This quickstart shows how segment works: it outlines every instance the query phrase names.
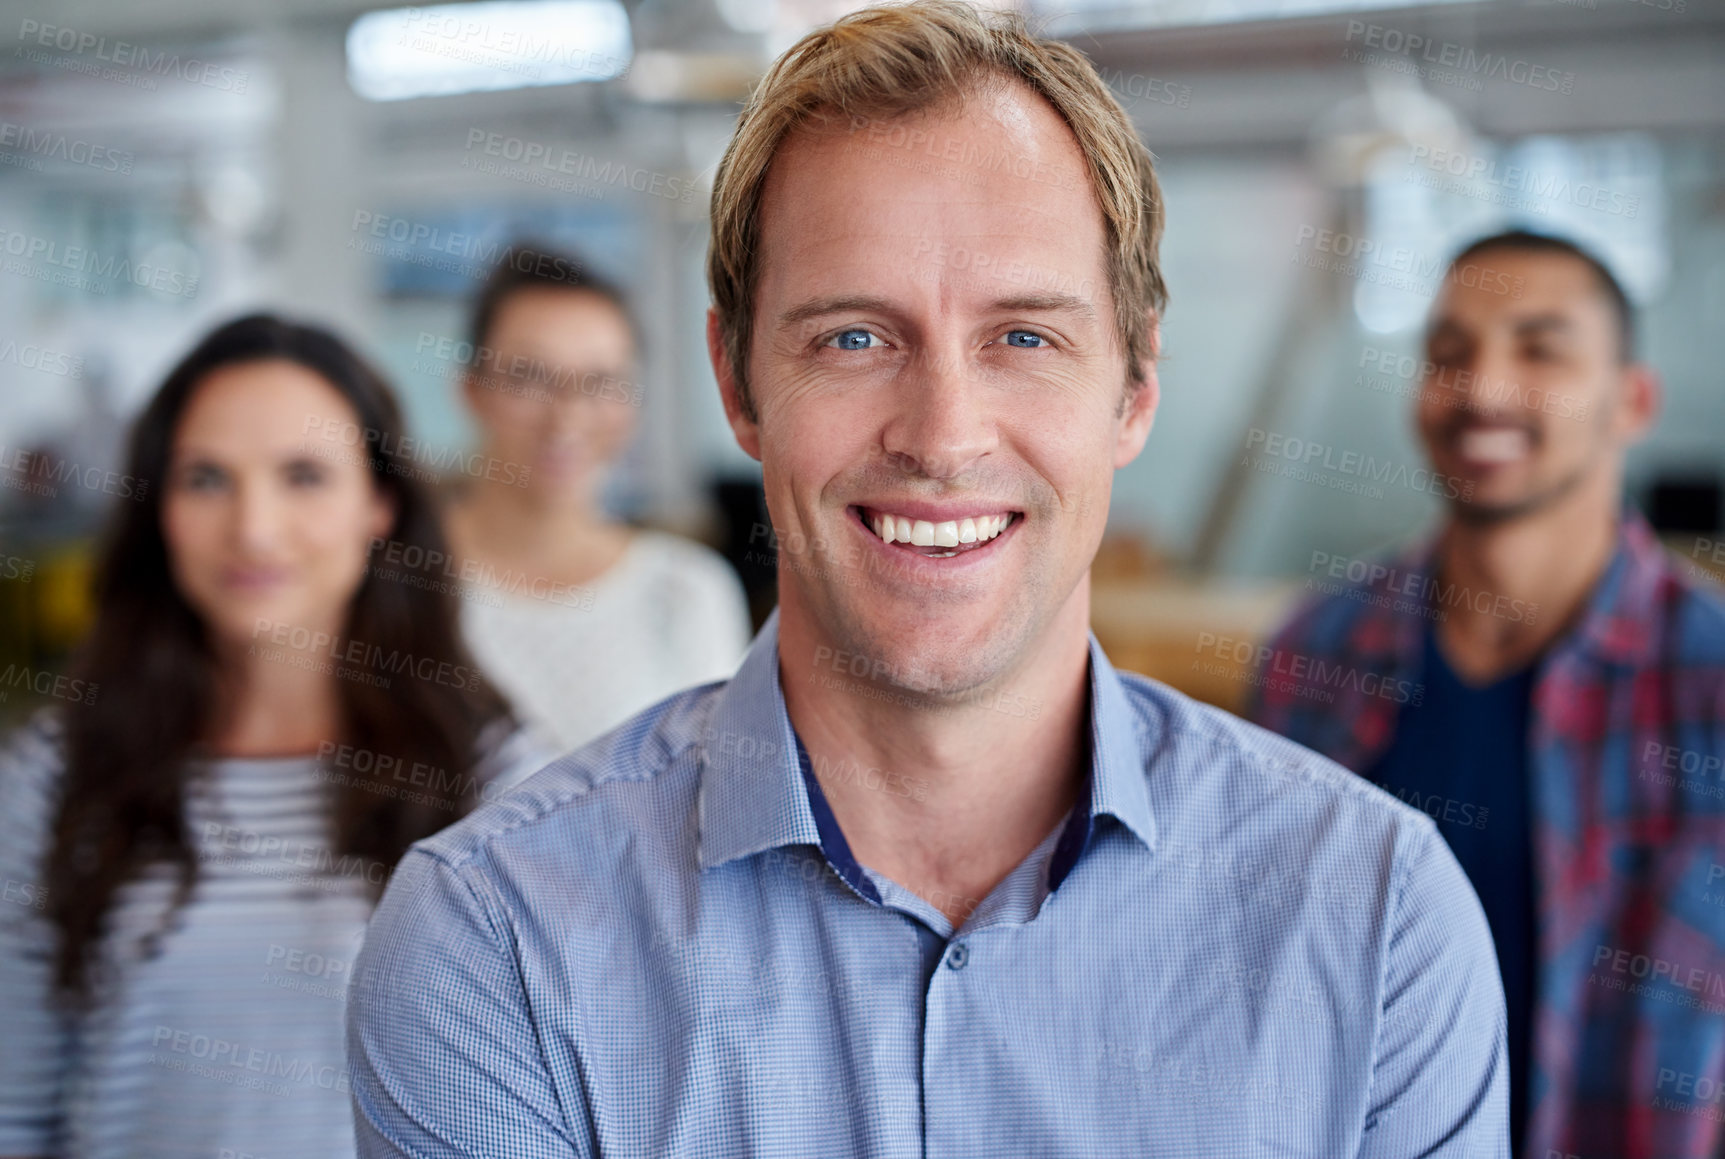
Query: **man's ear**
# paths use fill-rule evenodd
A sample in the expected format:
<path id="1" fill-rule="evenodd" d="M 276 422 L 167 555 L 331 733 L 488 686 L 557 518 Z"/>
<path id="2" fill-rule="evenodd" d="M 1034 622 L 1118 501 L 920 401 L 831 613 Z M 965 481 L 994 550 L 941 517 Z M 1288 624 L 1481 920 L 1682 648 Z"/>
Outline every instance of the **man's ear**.
<path id="1" fill-rule="evenodd" d="M 706 334 L 710 361 L 720 392 L 727 420 L 741 449 L 757 461 L 761 460 L 759 432 L 757 421 L 746 412 L 726 349 L 721 327 L 715 310 L 708 308 Z"/>
<path id="2" fill-rule="evenodd" d="M 1634 362 L 1623 370 L 1622 392 L 1615 423 L 1621 442 L 1626 446 L 1639 442 L 1656 422 L 1663 404 L 1663 388 L 1657 372 L 1649 365 Z"/>
<path id="3" fill-rule="evenodd" d="M 1121 414 L 1122 422 L 1118 432 L 1113 461 L 1114 469 L 1120 469 L 1132 462 L 1141 451 L 1151 430 L 1159 400 L 1159 383 L 1157 369 L 1160 350 L 1159 319 L 1153 309 L 1146 314 L 1149 355 L 1140 363 L 1143 383 L 1130 386 Z"/>

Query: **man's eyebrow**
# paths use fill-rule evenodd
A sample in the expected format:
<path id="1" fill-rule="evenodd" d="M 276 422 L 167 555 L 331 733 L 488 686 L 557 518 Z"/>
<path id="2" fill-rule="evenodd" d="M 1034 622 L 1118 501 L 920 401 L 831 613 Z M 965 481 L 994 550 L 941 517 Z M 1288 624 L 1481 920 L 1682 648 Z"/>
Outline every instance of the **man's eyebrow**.
<path id="1" fill-rule="evenodd" d="M 1024 295 L 997 300 L 990 305 L 994 311 L 1055 312 L 1073 313 L 1089 319 L 1096 318 L 1096 311 L 1091 302 L 1084 298 L 1073 295 L 1058 293 Z"/>
<path id="2" fill-rule="evenodd" d="M 1514 324 L 1514 331 L 1519 336 L 1536 335 L 1542 332 L 1561 332 L 1570 331 L 1575 328 L 1571 319 L 1560 314 L 1546 313 L 1517 319 Z"/>
<path id="3" fill-rule="evenodd" d="M 887 298 L 869 295 L 837 295 L 809 300 L 791 308 L 779 316 L 780 327 L 788 327 L 825 315 L 848 312 L 892 313 L 893 305 Z M 1060 293 L 1042 293 L 1016 296 L 996 300 L 988 305 L 991 311 L 1067 312 L 1091 319 L 1096 318 L 1096 310 L 1090 301 L 1079 296 Z"/>
<path id="4" fill-rule="evenodd" d="M 877 296 L 852 294 L 831 296 L 813 299 L 786 310 L 779 318 L 779 326 L 784 327 L 793 326 L 811 319 L 839 312 L 888 312 L 893 308 L 887 299 Z"/>

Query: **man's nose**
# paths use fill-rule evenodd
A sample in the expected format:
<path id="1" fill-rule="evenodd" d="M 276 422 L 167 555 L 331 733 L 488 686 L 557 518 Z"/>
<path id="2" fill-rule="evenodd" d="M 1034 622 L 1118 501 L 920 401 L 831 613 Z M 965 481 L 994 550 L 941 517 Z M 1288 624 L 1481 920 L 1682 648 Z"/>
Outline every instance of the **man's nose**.
<path id="1" fill-rule="evenodd" d="M 1502 343 L 1481 343 L 1462 367 L 1456 381 L 1452 385 L 1460 396 L 1457 401 L 1473 414 L 1494 414 L 1502 412 L 1519 394 L 1515 384 L 1517 369 L 1511 350 Z"/>
<path id="2" fill-rule="evenodd" d="M 932 479 L 956 479 L 998 446 L 998 432 L 984 375 L 964 353 L 930 353 L 915 358 L 898 380 L 893 402 L 895 410 L 886 426 L 882 441 L 885 451 L 908 469 Z"/>

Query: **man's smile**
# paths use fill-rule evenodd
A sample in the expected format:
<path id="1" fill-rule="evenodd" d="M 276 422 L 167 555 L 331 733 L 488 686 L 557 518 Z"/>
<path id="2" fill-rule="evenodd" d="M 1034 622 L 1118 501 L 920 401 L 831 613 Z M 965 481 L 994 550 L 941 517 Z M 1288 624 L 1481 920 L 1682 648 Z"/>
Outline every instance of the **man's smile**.
<path id="1" fill-rule="evenodd" d="M 947 558 L 982 548 L 991 543 L 1022 519 L 1022 513 L 1013 510 L 980 506 L 967 510 L 954 508 L 933 510 L 921 505 L 903 504 L 900 509 L 870 506 L 854 506 L 850 508 L 862 524 L 884 543 L 903 545 L 903 549 L 931 558 Z M 902 507 L 912 508 L 904 513 Z"/>

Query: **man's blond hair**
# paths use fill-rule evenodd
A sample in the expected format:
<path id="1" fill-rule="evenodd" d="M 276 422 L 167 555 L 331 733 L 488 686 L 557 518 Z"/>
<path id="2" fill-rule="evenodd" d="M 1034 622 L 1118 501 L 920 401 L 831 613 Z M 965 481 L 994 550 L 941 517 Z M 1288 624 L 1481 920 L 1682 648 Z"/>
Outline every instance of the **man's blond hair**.
<path id="1" fill-rule="evenodd" d="M 1147 317 L 1164 311 L 1167 294 L 1157 258 L 1164 213 L 1151 155 L 1089 61 L 1069 45 L 1031 35 L 1019 14 L 979 10 L 958 0 L 916 0 L 907 4 L 864 9 L 805 36 L 773 64 L 748 101 L 714 177 L 707 273 L 716 315 L 744 414 L 755 417 L 746 373 L 755 293 L 760 271 L 760 202 L 771 160 L 785 137 L 811 120 L 837 114 L 854 125 L 943 109 L 991 82 L 1020 81 L 1050 103 L 1072 131 L 1084 156 L 1107 229 L 1107 266 L 1119 347 L 1125 353 L 1130 387 L 1142 385 L 1152 353 Z"/>

